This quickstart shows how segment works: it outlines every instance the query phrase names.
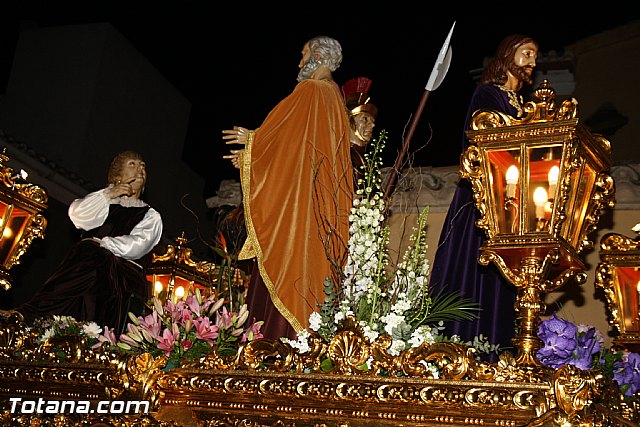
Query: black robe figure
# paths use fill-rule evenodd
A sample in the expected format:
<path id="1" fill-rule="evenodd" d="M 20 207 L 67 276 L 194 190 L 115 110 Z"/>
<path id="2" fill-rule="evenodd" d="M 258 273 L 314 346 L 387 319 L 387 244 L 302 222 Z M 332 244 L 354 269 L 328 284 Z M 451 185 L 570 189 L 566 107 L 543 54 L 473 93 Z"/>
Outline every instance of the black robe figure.
<path id="1" fill-rule="evenodd" d="M 37 317 L 49 315 L 62 315 L 71 316 L 78 320 L 94 321 L 101 327 L 106 325 L 120 332 L 127 320 L 128 310 L 141 310 L 149 296 L 150 286 L 146 279 L 143 269 L 147 256 L 135 262 L 117 256 L 108 250 L 100 246 L 99 241 L 91 238 L 115 237 L 129 234 L 149 210 L 149 206 L 127 208 L 113 203 L 110 207 L 109 216 L 102 226 L 82 233 L 83 239 L 72 247 L 54 273 L 48 278 L 43 287 L 31 300 L 18 309 L 29 322 Z"/>
<path id="2" fill-rule="evenodd" d="M 480 246 L 485 242 L 486 232 L 475 225 L 480 216 L 473 199 L 473 191 L 469 180 L 460 179 L 444 222 L 432 267 L 430 285 L 434 292 L 443 291 L 448 292 L 459 291 L 462 297 L 478 303 L 481 309 L 477 319 L 447 322 L 444 333 L 448 336 L 456 335 L 466 342 L 482 335 L 492 344 L 499 344 L 501 350 L 512 350 L 516 327 L 515 306 L 517 289 L 503 277 L 496 266 L 492 264 L 484 266 L 478 262 Z M 462 141 L 463 152 L 468 148 L 469 142 L 466 135 L 474 112 L 481 109 L 491 109 L 518 118 L 523 116 L 523 98 L 517 93 L 525 83 L 532 84 L 531 76 L 536 63 L 538 44 L 532 38 L 524 35 L 515 34 L 506 37 L 499 45 L 495 55 L 487 65 L 482 77 L 472 96 L 466 116 Z M 498 355 L 491 353 L 482 357 L 494 362 Z"/>
<path id="3" fill-rule="evenodd" d="M 516 288 L 507 281 L 493 264 L 482 266 L 478 261 L 480 247 L 485 241 L 485 231 L 474 225 L 480 216 L 473 199 L 473 192 L 469 180 L 461 179 L 458 184 L 445 219 L 433 263 L 430 282 L 435 292 L 442 289 L 449 291 L 459 290 L 463 298 L 468 298 L 479 304 L 481 308 L 478 319 L 450 322 L 446 325 L 445 334 L 449 336 L 458 335 L 466 342 L 481 334 L 493 344 L 500 344 L 501 349 L 513 348 L 511 341 L 514 335 L 516 325 L 514 307 L 516 295 Z M 509 91 L 492 84 L 479 84 L 472 97 L 465 122 L 465 129 L 470 129 L 471 116 L 477 109 L 493 109 L 518 118 L 519 112 L 513 104 L 517 101 L 521 106 L 521 101 L 513 91 Z M 463 137 L 463 150 L 469 146 L 465 133 Z"/>
<path id="4" fill-rule="evenodd" d="M 28 323 L 36 318 L 51 315 L 71 316 L 80 321 L 93 321 L 101 327 L 107 326 L 114 329 L 116 334 L 121 333 L 127 322 L 129 311 L 141 313 L 147 300 L 150 296 L 151 285 L 145 278 L 144 267 L 152 249 L 159 241 L 162 231 L 162 221 L 159 213 L 138 198 L 146 180 L 145 164 L 136 152 L 127 151 L 115 157 L 117 175 L 112 178 L 109 187 L 89 194 L 83 198 L 74 200 L 69 209 L 69 216 L 76 227 L 81 230 L 82 239 L 71 248 L 61 263 L 36 294 L 26 303 L 15 309 L 22 314 Z"/>

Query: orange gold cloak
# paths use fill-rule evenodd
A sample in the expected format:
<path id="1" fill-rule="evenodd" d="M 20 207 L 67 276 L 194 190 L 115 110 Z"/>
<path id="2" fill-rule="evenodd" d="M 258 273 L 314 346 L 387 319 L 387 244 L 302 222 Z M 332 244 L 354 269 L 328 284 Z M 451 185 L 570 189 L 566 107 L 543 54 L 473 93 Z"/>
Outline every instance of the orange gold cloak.
<path id="1" fill-rule="evenodd" d="M 324 281 L 328 278 L 338 281 L 346 258 L 349 225 L 348 218 L 353 198 L 353 184 L 349 141 L 350 131 L 345 106 L 336 84 L 331 81 L 309 79 L 298 83 L 293 92 L 275 107 L 256 131 L 252 141 L 248 142 L 241 157 L 241 176 L 247 238 L 240 254 L 240 259 L 257 258 L 260 273 L 275 306 L 297 332 L 308 327 L 308 317 L 324 300 Z"/>

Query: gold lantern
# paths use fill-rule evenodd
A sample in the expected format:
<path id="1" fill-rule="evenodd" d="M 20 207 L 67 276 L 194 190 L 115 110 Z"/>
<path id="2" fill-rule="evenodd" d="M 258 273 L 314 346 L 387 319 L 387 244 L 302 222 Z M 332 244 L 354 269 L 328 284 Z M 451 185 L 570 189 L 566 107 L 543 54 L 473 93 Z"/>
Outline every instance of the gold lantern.
<path id="1" fill-rule="evenodd" d="M 556 109 L 555 92 L 546 80 L 533 92 L 539 102 L 528 102 L 525 106 L 525 115 L 521 120 L 493 110 L 478 110 L 472 120 L 472 130 L 467 131 L 471 144 L 461 158 L 461 176 L 470 180 L 473 187 L 475 203 L 481 215 L 476 225 L 486 231 L 487 240 L 480 250 L 479 262 L 484 265 L 493 262 L 509 282 L 518 288 L 515 307 L 518 324 L 518 333 L 513 341 L 518 350 L 517 361 L 524 366 L 541 366 L 534 355 L 542 344 L 536 334 L 539 318 L 545 308 L 539 294 L 555 290 L 572 277 L 579 283 L 586 281 L 585 267 L 578 253 L 594 245 L 588 239 L 588 234 L 595 229 L 602 207 L 613 207 L 614 183 L 608 172 L 611 164 L 610 143 L 603 137 L 592 135 L 577 119 L 577 103 L 574 99 L 566 100 Z"/>
<path id="2" fill-rule="evenodd" d="M 187 241 L 183 231 L 176 241 L 176 245 L 168 245 L 165 254 L 152 254 L 152 260 L 146 271 L 147 280 L 152 283 L 153 295 L 164 301 L 168 299 L 179 299 L 188 293 L 192 293 L 197 289 L 206 294 L 213 292 L 223 295 L 229 292 L 227 283 L 223 284 L 220 279 L 220 268 L 213 263 L 204 261 L 198 262 L 191 260 L 192 250 L 187 247 Z M 241 270 L 235 268 L 232 279 L 233 284 L 243 283 L 243 275 Z"/>
<path id="3" fill-rule="evenodd" d="M 603 289 L 608 303 L 609 313 L 609 323 L 617 329 L 618 335 L 613 340 L 613 344 L 624 348 L 632 352 L 640 352 L 640 315 L 639 311 L 640 301 L 640 241 L 631 239 L 625 236 L 614 233 L 608 233 L 601 240 L 599 256 L 600 262 L 596 269 L 596 286 Z"/>
<path id="4" fill-rule="evenodd" d="M 0 284 L 6 291 L 12 287 L 9 271 L 14 265 L 19 263 L 19 259 L 28 249 L 34 238 L 43 238 L 47 222 L 41 213 L 47 209 L 48 196 L 45 190 L 40 187 L 26 182 L 26 174 L 23 170 L 19 175 L 5 165 L 9 160 L 4 146 L 0 156 L 0 178 L 1 182 L 0 189 Z"/>

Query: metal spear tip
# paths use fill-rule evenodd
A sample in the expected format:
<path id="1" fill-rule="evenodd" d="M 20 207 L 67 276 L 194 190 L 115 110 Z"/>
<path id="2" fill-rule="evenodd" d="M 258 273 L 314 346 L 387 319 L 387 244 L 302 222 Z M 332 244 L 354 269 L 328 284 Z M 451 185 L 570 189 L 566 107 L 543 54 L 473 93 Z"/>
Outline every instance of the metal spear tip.
<path id="1" fill-rule="evenodd" d="M 452 54 L 450 43 L 451 38 L 456 22 L 455 20 L 452 26 L 439 53 L 438 57 L 435 63 L 432 71 L 429 77 L 425 90 L 430 91 L 437 89 L 443 80 L 448 70 Z"/>

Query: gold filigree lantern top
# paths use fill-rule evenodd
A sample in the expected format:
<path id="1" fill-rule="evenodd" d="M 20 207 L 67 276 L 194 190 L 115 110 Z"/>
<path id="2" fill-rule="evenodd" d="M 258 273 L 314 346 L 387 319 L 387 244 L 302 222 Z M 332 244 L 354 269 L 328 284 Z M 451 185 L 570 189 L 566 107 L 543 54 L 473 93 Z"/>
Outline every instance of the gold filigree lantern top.
<path id="1" fill-rule="evenodd" d="M 10 160 L 6 153 L 6 147 L 3 147 L 0 158 L 0 285 L 6 290 L 11 289 L 11 278 L 8 271 L 20 261 L 20 257 L 26 252 L 34 238 L 43 238 L 47 222 L 42 213 L 47 209 L 48 197 L 44 189 L 36 185 L 26 182 L 27 175 L 23 170 L 19 174 L 5 164 Z"/>

